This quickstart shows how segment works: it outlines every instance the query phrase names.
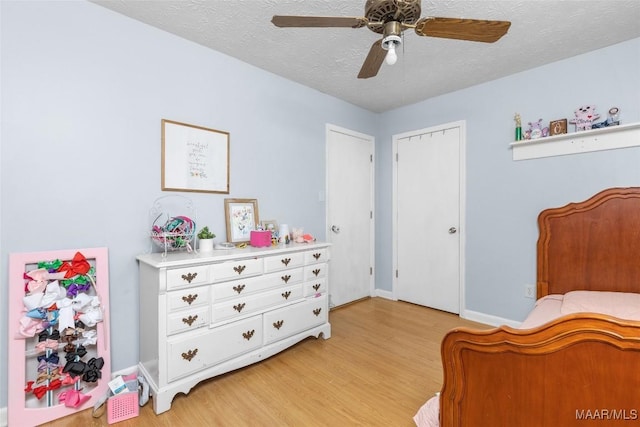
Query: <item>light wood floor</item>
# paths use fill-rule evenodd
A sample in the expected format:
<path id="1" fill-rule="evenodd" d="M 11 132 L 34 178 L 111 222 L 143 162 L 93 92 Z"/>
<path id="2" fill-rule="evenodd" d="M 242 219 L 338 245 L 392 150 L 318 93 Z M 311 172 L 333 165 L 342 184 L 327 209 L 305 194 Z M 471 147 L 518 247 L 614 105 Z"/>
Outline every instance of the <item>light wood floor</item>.
<path id="1" fill-rule="evenodd" d="M 414 426 L 412 418 L 421 405 L 441 387 L 440 341 L 446 332 L 456 326 L 488 327 L 461 319 L 455 315 L 407 303 L 377 298 L 370 298 L 331 311 L 332 336 L 329 340 L 309 338 L 278 354 L 257 364 L 202 382 L 187 395 L 179 394 L 174 398 L 171 410 L 156 416 L 150 403 L 140 409 L 140 416 L 117 424 L 121 427 L 142 426 L 337 426 Z M 46 424 L 50 427 L 107 426 L 106 414 L 97 419 L 92 418 L 91 410 L 87 410 Z"/>

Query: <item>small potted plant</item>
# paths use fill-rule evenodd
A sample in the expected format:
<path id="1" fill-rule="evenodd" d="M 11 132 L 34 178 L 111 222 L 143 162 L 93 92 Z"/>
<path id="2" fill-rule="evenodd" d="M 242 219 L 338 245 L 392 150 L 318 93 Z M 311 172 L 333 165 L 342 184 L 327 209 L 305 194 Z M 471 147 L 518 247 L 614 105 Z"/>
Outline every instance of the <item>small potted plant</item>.
<path id="1" fill-rule="evenodd" d="M 205 226 L 198 232 L 197 236 L 199 240 L 199 250 L 202 252 L 212 252 L 214 247 L 213 243 L 213 239 L 217 236 L 207 228 L 209 226 Z"/>

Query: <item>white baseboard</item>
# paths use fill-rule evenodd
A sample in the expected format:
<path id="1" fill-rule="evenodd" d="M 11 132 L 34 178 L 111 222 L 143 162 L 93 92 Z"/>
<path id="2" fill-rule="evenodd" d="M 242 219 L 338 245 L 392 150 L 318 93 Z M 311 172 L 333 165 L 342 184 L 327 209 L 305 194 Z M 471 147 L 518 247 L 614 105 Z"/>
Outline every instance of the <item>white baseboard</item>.
<path id="1" fill-rule="evenodd" d="M 125 375 L 129 375 L 137 372 L 137 366 L 131 366 L 133 367 L 126 368 L 122 370 L 112 373 L 111 376 L 112 379 L 120 375 L 124 376 Z M 8 422 L 7 407 L 2 407 L 4 408 L 0 408 L 0 427 L 8 427 Z"/>
<path id="2" fill-rule="evenodd" d="M 507 325 L 516 328 L 520 326 L 521 322 L 503 318 L 491 315 L 470 310 L 462 309 L 459 316 L 464 319 L 497 327 L 498 326 Z M 376 289 L 374 296 L 396 301 L 397 299 L 393 297 L 393 292 L 384 290 Z"/>
<path id="3" fill-rule="evenodd" d="M 375 289 L 375 293 L 373 296 L 377 297 L 381 297 L 386 299 L 395 300 L 397 299 L 393 297 L 393 293 L 390 291 Z"/>
<path id="4" fill-rule="evenodd" d="M 460 317 L 468 320 L 493 326 L 500 326 L 505 325 L 510 326 L 516 328 L 520 326 L 521 322 L 503 318 L 474 311 L 470 310 L 461 310 Z"/>

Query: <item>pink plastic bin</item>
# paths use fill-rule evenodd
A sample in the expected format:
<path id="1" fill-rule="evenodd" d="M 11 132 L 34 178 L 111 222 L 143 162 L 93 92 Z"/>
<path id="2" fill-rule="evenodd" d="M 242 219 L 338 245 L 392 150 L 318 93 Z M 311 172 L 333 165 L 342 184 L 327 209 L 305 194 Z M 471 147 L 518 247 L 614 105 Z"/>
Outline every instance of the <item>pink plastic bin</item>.
<path id="1" fill-rule="evenodd" d="M 122 393 L 108 398 L 107 403 L 107 420 L 109 424 L 115 423 L 139 416 L 139 399 L 138 390 L 134 391 Z"/>

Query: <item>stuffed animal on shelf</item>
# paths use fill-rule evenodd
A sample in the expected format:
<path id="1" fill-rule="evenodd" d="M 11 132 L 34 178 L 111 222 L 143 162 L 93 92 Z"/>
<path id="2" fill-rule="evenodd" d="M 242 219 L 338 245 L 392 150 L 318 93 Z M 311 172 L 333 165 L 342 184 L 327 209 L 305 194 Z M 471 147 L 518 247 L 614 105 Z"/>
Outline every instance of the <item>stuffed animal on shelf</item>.
<path id="1" fill-rule="evenodd" d="M 595 105 L 585 105 L 580 107 L 574 111 L 575 117 L 569 121 L 576 125 L 576 131 L 589 130 L 592 128 L 592 124 L 601 116 L 594 110 L 596 109 Z"/>
<path id="2" fill-rule="evenodd" d="M 548 136 L 549 132 L 549 127 L 542 127 L 542 119 L 540 119 L 536 122 L 528 122 L 529 129 L 525 131 L 525 139 L 535 139 Z"/>

